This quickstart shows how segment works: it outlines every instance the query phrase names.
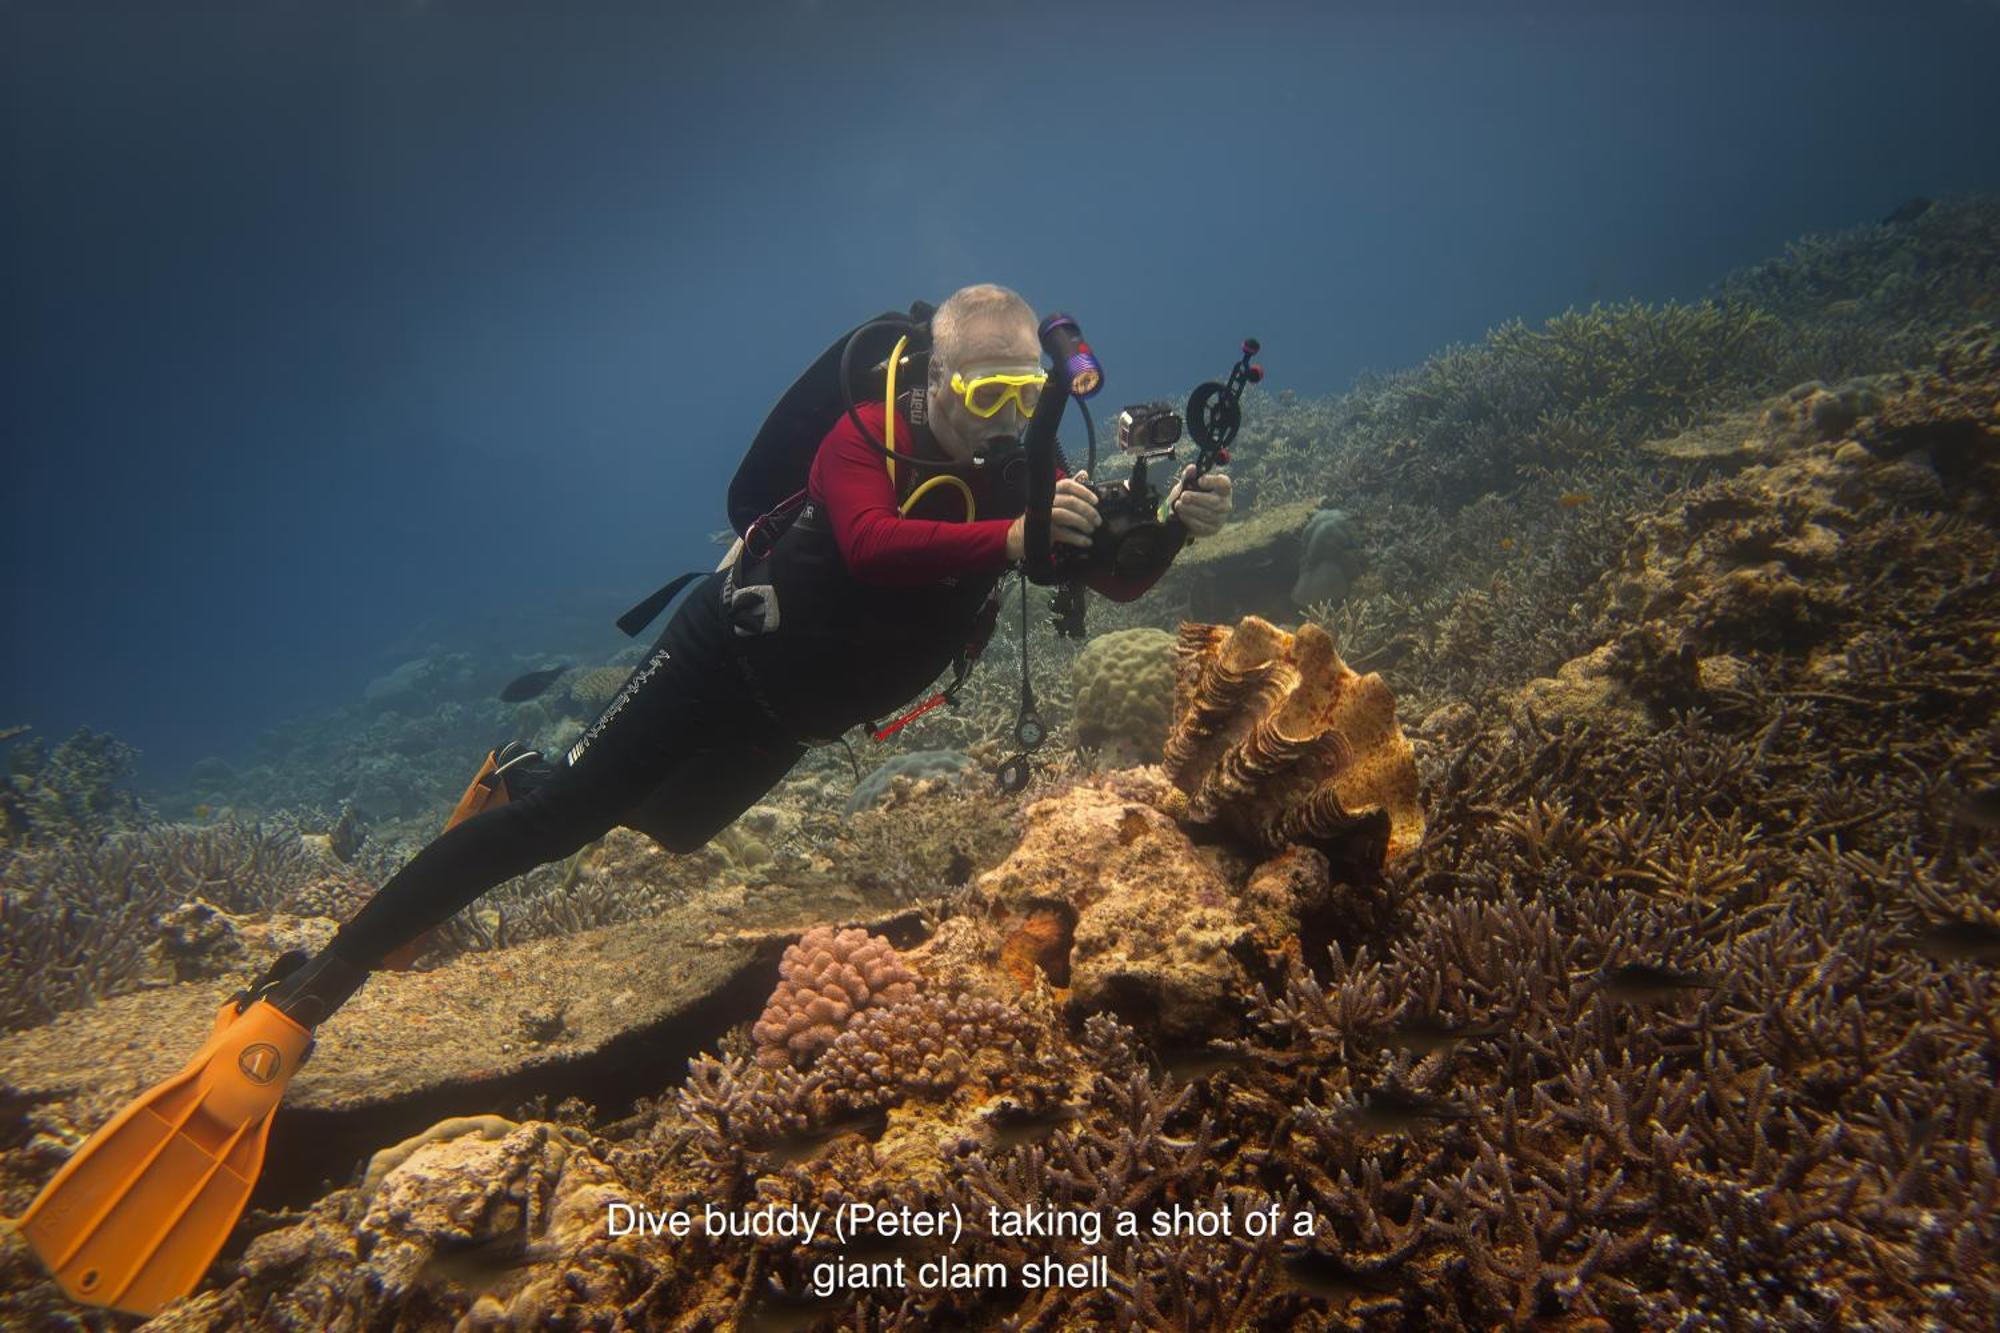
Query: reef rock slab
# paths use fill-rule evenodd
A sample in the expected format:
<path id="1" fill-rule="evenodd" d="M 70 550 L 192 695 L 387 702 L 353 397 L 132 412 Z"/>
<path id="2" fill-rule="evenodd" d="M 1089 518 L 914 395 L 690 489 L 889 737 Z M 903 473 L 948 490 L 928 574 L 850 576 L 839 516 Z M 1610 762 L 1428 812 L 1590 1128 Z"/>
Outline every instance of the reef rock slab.
<path id="1" fill-rule="evenodd" d="M 1300 573 L 1304 529 L 1321 507 L 1317 501 L 1307 500 L 1259 510 L 1225 526 L 1219 533 L 1189 542 L 1163 580 L 1163 588 L 1186 592 L 1189 616 L 1204 621 L 1230 620 L 1248 613 L 1282 617 L 1295 614 L 1291 594 Z"/>
<path id="2" fill-rule="evenodd" d="M 430 972 L 379 972 L 322 1031 L 312 1059 L 293 1082 L 274 1125 L 264 1199 L 281 1200 L 346 1173 L 361 1157 L 444 1116 L 507 1109 L 533 1096 L 578 1096 L 607 1109 L 653 1091 L 720 1029 L 754 1015 L 770 988 L 777 956 L 791 938 L 824 918 L 824 904 L 773 894 L 755 898 L 735 885 L 695 897 L 642 920 L 460 957 Z M 38 1028 L 0 1036 L 0 1101 L 18 1123 L 8 1137 L 66 1151 L 138 1092 L 179 1069 L 200 1044 L 234 984 L 207 979 L 116 997 Z M 908 913 L 884 896 L 845 905 L 847 919 L 878 927 Z"/>

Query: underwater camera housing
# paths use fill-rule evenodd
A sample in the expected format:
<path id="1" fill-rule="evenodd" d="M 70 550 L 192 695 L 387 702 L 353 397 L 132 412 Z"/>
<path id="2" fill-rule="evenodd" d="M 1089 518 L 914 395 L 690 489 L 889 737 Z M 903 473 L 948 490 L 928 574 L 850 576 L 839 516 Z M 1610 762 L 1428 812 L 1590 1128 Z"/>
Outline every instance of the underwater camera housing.
<path id="1" fill-rule="evenodd" d="M 1124 407 L 1117 418 L 1116 438 L 1119 451 L 1133 459 L 1133 470 L 1126 483 L 1109 485 L 1090 483 L 1102 521 L 1085 559 L 1087 569 L 1110 569 L 1122 576 L 1139 576 L 1154 570 L 1168 558 L 1175 543 L 1159 518 L 1165 500 L 1147 478 L 1148 462 L 1170 457 L 1183 436 L 1183 418 L 1165 403 L 1148 403 Z"/>
<path id="2" fill-rule="evenodd" d="M 1171 455 L 1182 436 L 1182 418 L 1165 404 L 1141 404 L 1122 409 L 1117 420 L 1117 441 L 1120 451 L 1133 459 L 1133 470 L 1127 482 L 1104 484 L 1087 482 L 1102 520 L 1088 548 L 1062 547 L 1056 551 L 1058 563 L 1070 577 L 1107 569 L 1123 577 L 1143 576 L 1162 565 L 1178 543 L 1158 517 L 1165 500 L 1146 475 L 1148 462 Z"/>

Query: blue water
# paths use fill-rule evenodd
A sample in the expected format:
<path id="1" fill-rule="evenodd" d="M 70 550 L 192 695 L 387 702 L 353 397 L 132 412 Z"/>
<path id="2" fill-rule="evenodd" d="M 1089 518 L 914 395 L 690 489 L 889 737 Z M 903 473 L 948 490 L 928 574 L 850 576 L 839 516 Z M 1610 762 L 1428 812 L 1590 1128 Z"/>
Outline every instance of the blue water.
<path id="1" fill-rule="evenodd" d="M 367 680 L 433 643 L 574 646 L 660 579 L 715 558 L 723 486 L 768 403 L 833 334 L 867 313 L 988 279 L 1081 317 L 1122 399 L 1177 393 L 1225 368 L 1243 334 L 1264 339 L 1271 387 L 1333 393 L 1364 368 L 1395 369 L 1516 315 L 1532 320 L 1588 300 L 1687 298 L 1802 234 L 1874 221 L 1911 195 L 2000 189 L 2000 86 L 1989 75 L 2000 19 L 1993 4 L 1642 7 L 1622 16 L 1598 5 L 1410 6 L 739 3 L 691 20 L 677 6 L 375 5 L 142 6 L 63 2 L 0 9 L 6 116 L 5 591 L 0 717 L 56 739 L 83 722 L 137 743 L 156 782 L 206 753 L 237 753 L 270 723 L 356 697 Z"/>

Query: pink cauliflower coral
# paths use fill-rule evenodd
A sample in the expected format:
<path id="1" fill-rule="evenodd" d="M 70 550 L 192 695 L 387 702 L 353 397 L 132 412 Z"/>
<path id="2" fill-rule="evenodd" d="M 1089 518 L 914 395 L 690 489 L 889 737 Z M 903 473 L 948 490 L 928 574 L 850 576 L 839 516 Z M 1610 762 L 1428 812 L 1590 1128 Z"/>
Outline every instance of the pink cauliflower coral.
<path id="1" fill-rule="evenodd" d="M 918 978 L 888 941 L 857 927 L 839 931 L 823 926 L 814 928 L 786 950 L 780 964 L 781 981 L 753 1029 L 760 1063 L 770 1066 L 808 1062 L 837 1037 L 853 1015 L 861 1009 L 893 1005 L 916 997 Z"/>

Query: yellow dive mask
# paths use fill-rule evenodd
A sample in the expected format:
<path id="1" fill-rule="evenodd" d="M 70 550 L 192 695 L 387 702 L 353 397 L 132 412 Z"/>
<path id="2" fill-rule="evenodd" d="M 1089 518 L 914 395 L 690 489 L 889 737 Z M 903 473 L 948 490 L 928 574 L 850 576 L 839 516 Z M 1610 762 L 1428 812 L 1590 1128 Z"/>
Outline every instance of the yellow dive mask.
<path id="1" fill-rule="evenodd" d="M 1016 403 L 1024 416 L 1032 415 L 1047 377 L 1045 372 L 1038 371 L 1028 374 L 992 374 L 977 376 L 969 382 L 955 372 L 950 383 L 951 389 L 961 397 L 972 415 L 984 419 L 997 415 L 1010 400 Z"/>

